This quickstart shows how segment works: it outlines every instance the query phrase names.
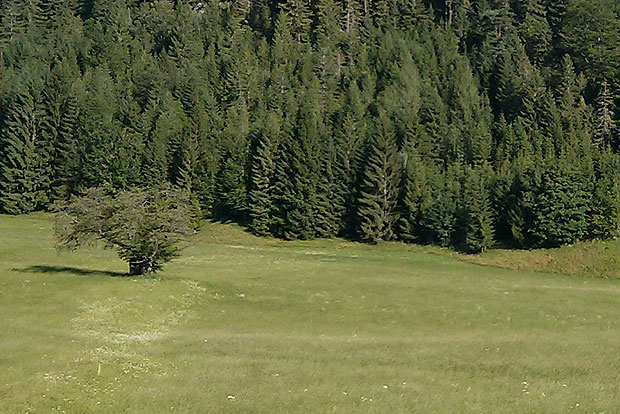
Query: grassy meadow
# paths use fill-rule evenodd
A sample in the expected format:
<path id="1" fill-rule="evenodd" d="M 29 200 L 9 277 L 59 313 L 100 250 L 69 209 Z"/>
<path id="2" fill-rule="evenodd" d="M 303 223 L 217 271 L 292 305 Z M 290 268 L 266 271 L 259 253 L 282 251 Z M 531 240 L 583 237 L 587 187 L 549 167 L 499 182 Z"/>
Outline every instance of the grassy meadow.
<path id="1" fill-rule="evenodd" d="M 531 250 L 490 250 L 480 255 L 459 255 L 460 259 L 473 263 L 517 270 L 530 270 L 587 277 L 614 279 L 620 279 L 620 242 L 616 240 L 608 241 L 589 241 L 579 242 L 572 245 L 559 248 Z M 441 253 L 447 253 L 447 250 L 442 250 Z"/>
<path id="2" fill-rule="evenodd" d="M 620 251 L 614 241 L 596 248 L 595 268 L 570 267 L 566 273 L 600 275 L 609 279 L 562 275 L 562 263 L 576 261 L 574 253 L 496 252 L 468 258 L 434 249 L 391 243 L 369 246 L 341 241 L 286 242 L 252 237 L 234 225 L 207 224 L 178 259 L 154 277 L 125 277 L 126 265 L 111 251 L 96 249 L 56 253 L 51 221 L 47 214 L 22 217 L 0 216 L 0 413 L 517 413 L 617 413 L 620 406 L 620 284 L 608 252 Z M 479 264 L 504 265 L 522 270 L 503 269 Z M 547 274 L 523 269 L 544 269 Z M 544 255 L 554 256 L 545 263 Z"/>

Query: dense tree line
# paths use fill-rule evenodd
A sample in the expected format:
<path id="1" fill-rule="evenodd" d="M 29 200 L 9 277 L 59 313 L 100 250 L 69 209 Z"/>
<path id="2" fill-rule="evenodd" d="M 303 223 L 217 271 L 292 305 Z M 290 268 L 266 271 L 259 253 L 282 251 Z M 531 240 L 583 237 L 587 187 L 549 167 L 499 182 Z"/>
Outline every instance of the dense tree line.
<path id="1" fill-rule="evenodd" d="M 617 120 L 620 89 L 620 5 L 614 0 L 243 0 L 233 2 L 165 0 L 0 0 L 0 210 L 12 214 L 48 209 L 54 202 L 99 186 L 118 191 L 133 187 L 162 188 L 170 184 L 188 193 L 201 216 L 243 222 L 253 233 L 292 239 L 343 236 L 370 242 L 393 239 L 453 246 L 477 253 L 497 242 L 523 248 L 558 245 L 587 238 L 616 236 L 620 221 L 620 165 Z"/>

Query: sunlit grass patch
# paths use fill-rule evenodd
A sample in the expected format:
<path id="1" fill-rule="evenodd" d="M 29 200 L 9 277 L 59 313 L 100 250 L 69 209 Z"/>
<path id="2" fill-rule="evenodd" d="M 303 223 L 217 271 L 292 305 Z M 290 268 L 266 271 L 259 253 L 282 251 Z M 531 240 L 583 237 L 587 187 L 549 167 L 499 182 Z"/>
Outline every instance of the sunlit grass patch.
<path id="1" fill-rule="evenodd" d="M 527 270 L 597 278 L 616 279 L 620 278 L 620 241 L 616 240 L 609 241 L 593 241 L 579 242 L 572 245 L 553 249 L 525 250 L 507 250 L 501 249 L 488 251 L 483 254 L 473 256 L 459 255 L 462 260 L 479 264 L 518 270 Z"/>

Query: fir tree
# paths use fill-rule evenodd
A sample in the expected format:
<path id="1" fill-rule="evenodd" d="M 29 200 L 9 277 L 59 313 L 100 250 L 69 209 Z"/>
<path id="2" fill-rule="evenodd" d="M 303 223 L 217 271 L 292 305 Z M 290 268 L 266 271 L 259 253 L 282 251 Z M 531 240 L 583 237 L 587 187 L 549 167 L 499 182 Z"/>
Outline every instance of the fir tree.
<path id="1" fill-rule="evenodd" d="M 446 173 L 437 173 L 433 174 L 428 177 L 430 196 L 423 198 L 420 208 L 420 240 L 426 243 L 438 244 L 442 246 L 448 246 L 452 245 L 457 227 L 458 205 L 458 194 L 460 190 L 460 186 L 454 168 L 450 168 Z"/>
<path id="2" fill-rule="evenodd" d="M 610 89 L 607 82 L 603 81 L 600 87 L 600 91 L 596 100 L 595 115 L 596 117 L 594 134 L 593 138 L 595 143 L 598 147 L 604 147 L 612 144 L 613 133 L 615 132 L 615 122 L 614 118 L 612 97 L 610 95 Z M 613 144 L 617 144 L 614 141 Z"/>
<path id="3" fill-rule="evenodd" d="M 276 115 L 272 113 L 267 115 L 264 126 L 258 132 L 257 141 L 255 145 L 250 181 L 249 200 L 248 205 L 250 217 L 249 227 L 255 234 L 264 236 L 272 234 L 272 223 L 274 188 L 273 177 L 275 165 L 275 153 L 277 149 L 277 141 L 279 134 L 279 123 Z"/>
<path id="4" fill-rule="evenodd" d="M 487 185 L 484 178 L 485 174 L 483 169 L 476 170 L 468 169 L 465 178 L 465 183 L 463 189 L 464 231 L 465 240 L 464 240 L 467 251 L 474 253 L 478 253 L 483 252 L 492 246 L 494 230 L 492 226 L 493 220 Z"/>
<path id="5" fill-rule="evenodd" d="M 335 110 L 339 102 L 340 89 L 339 84 L 342 78 L 345 60 L 340 48 L 341 43 L 344 35 L 340 27 L 340 10 L 333 0 L 324 0 L 319 3 L 318 11 L 317 42 L 317 52 L 319 77 L 321 84 L 321 92 L 323 99 L 325 111 L 329 117 Z"/>
<path id="6" fill-rule="evenodd" d="M 306 80 L 308 88 L 300 99 L 300 104 L 297 116 L 297 126 L 292 129 L 293 134 L 287 134 L 284 142 L 289 171 L 288 206 L 283 216 L 284 220 L 282 226 L 285 237 L 289 239 L 309 239 L 316 236 L 318 220 L 324 215 L 319 200 L 320 149 L 320 144 L 323 130 L 321 125 L 320 114 L 319 85 L 316 78 L 310 77 Z"/>
<path id="7" fill-rule="evenodd" d="M 42 114 L 30 92 L 24 91 L 16 97 L 11 108 L 9 118 L 3 131 L 1 140 L 2 146 L 1 178 L 0 197 L 3 211 L 12 214 L 26 213 L 41 209 L 47 206 L 47 191 L 49 184 L 49 171 L 46 167 L 48 161 L 47 146 L 43 140 L 40 131 Z"/>
<path id="8" fill-rule="evenodd" d="M 398 192 L 398 185 L 401 174 L 401 168 L 396 145 L 392 122 L 385 113 L 381 113 L 377 122 L 376 133 L 369 144 L 368 152 L 359 204 L 360 236 L 363 241 L 375 243 L 379 240 L 391 240 L 394 236 L 394 225 L 397 220 L 396 213 L 396 207 Z"/>
<path id="9" fill-rule="evenodd" d="M 405 166 L 405 171 L 403 179 L 404 183 L 400 203 L 400 219 L 398 225 L 398 234 L 400 239 L 410 242 L 425 242 L 423 235 L 422 221 L 422 207 L 432 202 L 430 188 L 428 181 L 428 168 L 415 150 L 411 150 L 407 155 Z"/>
<path id="10" fill-rule="evenodd" d="M 596 164 L 596 180 L 592 197 L 592 206 L 589 212 L 590 218 L 590 236 L 598 238 L 604 238 L 617 237 L 620 233 L 620 160 L 617 155 L 605 150 L 598 158 Z"/>
<path id="11" fill-rule="evenodd" d="M 49 156 L 49 164 L 45 166 L 50 176 L 50 186 L 47 190 L 47 196 L 50 201 L 65 200 L 75 189 L 79 179 L 77 175 L 78 165 L 74 156 L 74 152 L 77 145 L 77 138 L 75 130 L 77 126 L 78 116 L 77 102 L 69 88 L 70 74 L 66 65 L 59 63 L 55 70 L 50 75 L 43 93 L 42 105 L 43 109 L 42 119 L 40 127 L 41 134 L 47 147 L 46 151 Z"/>
<path id="12" fill-rule="evenodd" d="M 290 32 L 295 40 L 300 43 L 305 42 L 309 40 L 310 26 L 312 22 L 312 17 L 310 8 L 308 7 L 309 3 L 303 0 L 287 0 L 280 4 L 281 12 L 282 13 L 286 14 L 290 23 Z"/>
<path id="13" fill-rule="evenodd" d="M 2 30 L 0 34 L 0 43 L 4 46 L 15 39 L 15 37 L 25 33 L 27 25 L 27 16 L 21 2 L 17 0 L 8 0 L 1 3 L 0 4 L 2 8 L 0 18 Z"/>
<path id="14" fill-rule="evenodd" d="M 524 5 L 525 18 L 518 28 L 525 45 L 528 55 L 534 62 L 541 63 L 544 61 L 551 48 L 551 30 L 548 22 L 546 18 L 546 10 L 542 0 L 525 0 Z"/>
<path id="15" fill-rule="evenodd" d="M 247 206 L 247 196 L 244 170 L 238 159 L 231 153 L 227 153 L 222 157 L 220 169 L 217 178 L 216 195 L 217 199 L 216 216 L 221 218 L 244 217 Z"/>
<path id="16" fill-rule="evenodd" d="M 535 245 L 542 247 L 555 247 L 565 244 L 570 244 L 584 237 L 588 229 L 588 212 L 591 205 L 592 184 L 586 175 L 579 171 L 579 165 L 567 160 L 551 161 L 545 166 L 532 210 L 534 215 L 532 233 Z"/>

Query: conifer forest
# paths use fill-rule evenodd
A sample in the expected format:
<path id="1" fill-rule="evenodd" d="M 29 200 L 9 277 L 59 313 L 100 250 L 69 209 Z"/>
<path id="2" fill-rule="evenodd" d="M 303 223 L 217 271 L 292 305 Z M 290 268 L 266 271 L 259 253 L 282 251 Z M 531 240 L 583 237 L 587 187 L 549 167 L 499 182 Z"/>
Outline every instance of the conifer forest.
<path id="1" fill-rule="evenodd" d="M 620 3 L 614 0 L 133 0 L 0 0 L 0 213 L 15 214 L 52 210 L 54 204 L 97 186 L 113 191 L 172 186 L 187 192 L 198 217 L 242 223 L 254 234 L 289 239 L 344 237 L 371 243 L 388 240 L 447 246 L 475 253 L 496 245 L 518 248 L 552 247 L 587 239 L 616 237 L 620 230 L 620 146 L 617 122 L 620 112 Z"/>

